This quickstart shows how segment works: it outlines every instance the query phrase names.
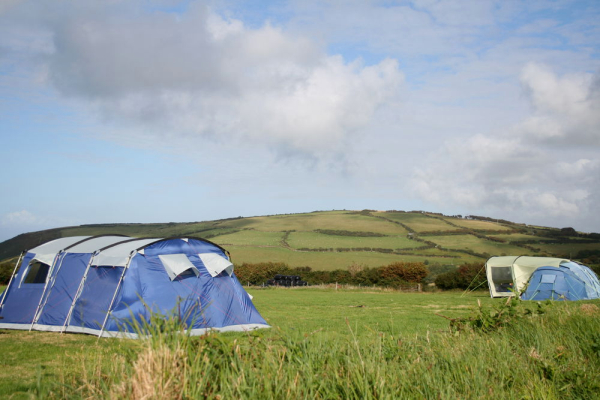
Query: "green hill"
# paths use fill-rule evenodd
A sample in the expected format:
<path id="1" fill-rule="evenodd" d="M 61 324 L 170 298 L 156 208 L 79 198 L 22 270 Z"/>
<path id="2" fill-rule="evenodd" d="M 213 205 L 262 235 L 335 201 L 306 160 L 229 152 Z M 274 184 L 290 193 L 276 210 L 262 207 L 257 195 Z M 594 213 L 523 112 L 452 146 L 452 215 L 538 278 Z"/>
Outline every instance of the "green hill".
<path id="1" fill-rule="evenodd" d="M 0 261 L 17 256 L 22 251 L 59 237 L 86 235 L 121 234 L 138 237 L 192 236 L 206 238 L 228 249 L 235 263 L 272 261 L 286 263 L 293 267 L 308 266 L 316 270 L 346 269 L 349 265 L 358 264 L 375 267 L 398 261 L 421 261 L 429 264 L 450 265 L 484 261 L 492 255 L 533 255 L 575 258 L 582 251 L 600 255 L 600 234 L 581 234 L 570 228 L 561 229 L 531 226 L 477 216 L 453 216 L 417 211 L 412 212 L 363 210 L 359 211 L 333 211 L 241 218 L 189 223 L 137 224 L 106 224 L 74 226 L 22 234 L 0 244 Z"/>

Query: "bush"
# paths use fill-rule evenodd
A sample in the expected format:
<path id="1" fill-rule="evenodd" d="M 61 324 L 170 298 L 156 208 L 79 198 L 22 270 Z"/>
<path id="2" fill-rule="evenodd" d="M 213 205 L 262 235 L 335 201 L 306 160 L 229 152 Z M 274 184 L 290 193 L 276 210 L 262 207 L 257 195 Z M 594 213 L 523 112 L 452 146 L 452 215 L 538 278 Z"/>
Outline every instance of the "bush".
<path id="1" fill-rule="evenodd" d="M 406 282 L 415 283 L 419 283 L 427 276 L 428 272 L 427 265 L 420 263 L 396 262 L 384 267 L 379 268 L 379 274 L 381 278 L 381 283 L 393 286 Z"/>
<path id="2" fill-rule="evenodd" d="M 480 263 L 474 263 L 470 264 L 464 264 L 460 266 L 454 271 L 443 273 L 437 276 L 435 280 L 435 283 L 438 288 L 446 290 L 451 289 L 461 289 L 488 288 L 487 284 L 487 280 L 484 269 L 484 264 Z"/>
<path id="3" fill-rule="evenodd" d="M 261 285 L 266 281 L 273 278 L 276 274 L 287 274 L 290 270 L 289 266 L 284 263 L 263 262 L 253 264 L 249 263 L 245 263 L 235 267 L 235 273 L 239 281 L 243 284 L 249 283 L 253 285 Z"/>
<path id="4" fill-rule="evenodd" d="M 435 282 L 435 279 L 441 274 L 455 271 L 457 267 L 453 265 L 446 264 L 444 265 L 437 263 L 433 263 L 428 266 L 429 274 L 424 280 L 424 282 L 431 283 Z"/>
<path id="5" fill-rule="evenodd" d="M 16 261 L 7 262 L 9 261 L 1 263 L 0 264 L 0 285 L 7 285 L 9 282 L 13 272 L 15 264 Z"/>
<path id="6" fill-rule="evenodd" d="M 394 287 L 406 283 L 421 283 L 428 273 L 428 268 L 422 263 L 397 262 L 386 266 L 375 268 L 370 268 L 364 265 L 352 264 L 345 270 L 340 269 L 328 271 L 312 271 L 310 267 L 298 267 L 292 268 L 284 263 L 265 262 L 261 263 L 244 263 L 236 267 L 235 273 L 239 281 L 243 284 L 261 285 L 278 274 L 285 275 L 297 275 L 310 284 L 330 284 L 334 283 L 356 285 L 369 285 L 390 286 Z"/>

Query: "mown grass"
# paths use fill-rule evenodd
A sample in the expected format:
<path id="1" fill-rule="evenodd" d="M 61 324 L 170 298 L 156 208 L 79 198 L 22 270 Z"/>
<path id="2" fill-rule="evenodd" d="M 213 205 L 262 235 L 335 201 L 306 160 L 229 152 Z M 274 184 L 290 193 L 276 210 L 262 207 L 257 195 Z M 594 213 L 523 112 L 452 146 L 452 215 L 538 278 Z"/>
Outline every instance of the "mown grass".
<path id="1" fill-rule="evenodd" d="M 10 395 L 7 389 L 21 390 L 16 397 L 101 398 L 246 398 L 250 399 L 377 398 L 425 398 L 429 399 L 482 398 L 536 398 L 553 399 L 597 398 L 600 383 L 600 302 L 553 303 L 544 314 L 526 315 L 488 333 L 476 330 L 449 331 L 447 320 L 435 314 L 464 319 L 479 300 L 484 311 L 491 313 L 505 300 L 489 299 L 484 292 L 464 296 L 460 293 L 411 294 L 380 291 L 304 289 L 251 290 L 258 308 L 273 329 L 242 333 L 212 334 L 202 338 L 171 333 L 178 328 L 176 321 L 155 330 L 152 339 L 138 341 L 97 339 L 80 335 L 64 335 L 35 332 L 2 332 L 11 339 L 0 341 L 2 354 L 13 354 L 15 362 L 3 377 L 4 396 Z M 24 379 L 21 375 L 41 369 L 54 372 Z M 34 337 L 40 338 L 30 354 L 22 351 Z M 526 302 L 527 308 L 537 308 L 536 302 Z M 25 380 L 30 384 L 18 386 Z"/>
<path id="2" fill-rule="evenodd" d="M 339 236 L 326 234 L 315 232 L 291 232 L 287 241 L 292 248 L 362 248 L 366 247 L 371 248 L 401 249 L 408 248 L 412 248 L 422 246 L 421 243 L 409 239 L 405 236 L 366 237 Z"/>
<path id="3" fill-rule="evenodd" d="M 312 213 L 250 218 L 251 223 L 247 226 L 264 231 L 287 231 L 291 230 L 302 231 L 313 231 L 317 229 L 346 230 L 350 231 L 373 232 L 392 235 L 407 235 L 406 230 L 399 225 L 373 217 L 359 214 L 355 212 L 339 211 L 330 211 L 328 212 L 318 212 Z"/>
<path id="4" fill-rule="evenodd" d="M 554 254 L 560 257 L 564 257 L 569 258 L 575 257 L 580 250 L 600 250 L 600 243 L 569 243 L 565 244 L 535 244 L 531 246 L 537 248 L 550 254 Z"/>
<path id="5" fill-rule="evenodd" d="M 451 224 L 470 229 L 482 231 L 508 231 L 512 228 L 488 221 L 472 220 L 454 218 L 450 218 L 444 217 L 443 219 Z"/>
<path id="6" fill-rule="evenodd" d="M 483 263 L 484 259 L 462 253 L 446 252 L 435 250 L 421 252 L 417 255 L 402 255 L 382 253 L 373 251 L 351 252 L 319 252 L 299 251 L 283 248 L 279 248 L 236 246 L 227 246 L 235 264 L 244 263 L 257 263 L 267 261 L 285 263 L 292 267 L 299 267 L 308 266 L 315 270 L 329 271 L 337 269 L 345 269 L 354 263 L 372 267 L 378 267 L 401 261 L 412 262 L 422 262 L 427 259 L 432 262 L 457 265 L 464 263 L 479 261 Z M 447 255 L 458 255 L 458 258 L 448 258 Z"/>
<path id="7" fill-rule="evenodd" d="M 525 234 L 515 233 L 509 234 L 492 234 L 487 236 L 498 238 L 504 240 L 508 242 L 515 241 L 533 241 L 540 242 L 554 240 L 551 238 L 546 238 L 538 236 Z"/>
<path id="8" fill-rule="evenodd" d="M 243 230 L 235 233 L 220 235 L 212 239 L 212 241 L 223 246 L 235 245 L 240 246 L 280 246 L 284 235 L 284 232 L 266 232 L 251 230 Z"/>
<path id="9" fill-rule="evenodd" d="M 376 214 L 392 221 L 397 221 L 406 225 L 417 232 L 434 231 L 450 231 L 458 229 L 442 220 L 437 218 L 430 217 L 426 215 L 418 213 L 399 213 L 379 213 Z"/>
<path id="10" fill-rule="evenodd" d="M 253 302 L 270 325 L 286 330 L 321 331 L 348 335 L 347 322 L 356 330 L 358 335 L 370 333 L 369 329 L 377 329 L 388 326 L 394 327 L 395 332 L 405 335 L 424 334 L 428 331 L 434 331 L 446 329 L 449 322 L 436 314 L 459 316 L 465 315 L 477 300 L 490 305 L 493 301 L 487 292 L 476 292 L 462 297 L 462 292 L 415 293 L 405 293 L 374 288 L 361 288 L 352 290 L 331 288 L 327 289 L 299 288 L 288 289 L 280 288 L 274 289 L 270 288 L 261 290 L 248 290 L 254 297 Z"/>
<path id="11" fill-rule="evenodd" d="M 529 249 L 505 243 L 493 242 L 471 235 L 441 235 L 439 236 L 428 236 L 427 240 L 449 249 L 463 249 L 461 250 L 477 249 L 478 252 L 493 255 L 535 255 L 536 253 Z"/>

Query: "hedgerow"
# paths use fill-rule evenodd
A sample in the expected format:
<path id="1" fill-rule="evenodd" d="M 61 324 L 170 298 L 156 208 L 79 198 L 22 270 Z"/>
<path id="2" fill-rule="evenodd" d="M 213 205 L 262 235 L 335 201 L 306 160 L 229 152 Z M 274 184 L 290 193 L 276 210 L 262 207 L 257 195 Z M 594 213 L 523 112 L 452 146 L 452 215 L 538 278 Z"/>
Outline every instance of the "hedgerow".
<path id="1" fill-rule="evenodd" d="M 236 267 L 235 271 L 236 275 L 242 284 L 261 285 L 278 274 L 287 275 L 298 275 L 310 284 L 328 284 L 333 283 L 357 285 L 398 286 L 407 283 L 421 283 L 428 273 L 428 268 L 424 263 L 416 262 L 397 262 L 385 266 L 373 268 L 357 264 L 350 265 L 347 270 L 319 271 L 314 271 L 309 267 L 297 267 L 293 268 L 284 263 L 264 262 L 266 263 L 244 263 Z"/>

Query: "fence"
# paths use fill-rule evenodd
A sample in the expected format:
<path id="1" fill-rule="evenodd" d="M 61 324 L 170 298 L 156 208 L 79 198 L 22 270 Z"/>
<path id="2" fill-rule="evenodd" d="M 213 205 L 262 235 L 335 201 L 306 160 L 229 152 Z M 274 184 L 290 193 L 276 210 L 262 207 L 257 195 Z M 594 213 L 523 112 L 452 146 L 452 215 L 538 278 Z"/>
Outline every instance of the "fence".
<path id="1" fill-rule="evenodd" d="M 333 284 L 303 285 L 279 285 L 275 284 L 269 285 L 264 284 L 258 287 L 277 287 L 294 288 L 307 287 L 319 289 L 351 290 L 363 290 L 386 291 L 411 292 L 423 292 L 423 286 L 421 283 L 407 284 L 400 285 L 393 287 L 370 285 L 359 285 L 345 284 L 333 283 Z M 249 282 L 246 287 L 250 287 Z"/>

